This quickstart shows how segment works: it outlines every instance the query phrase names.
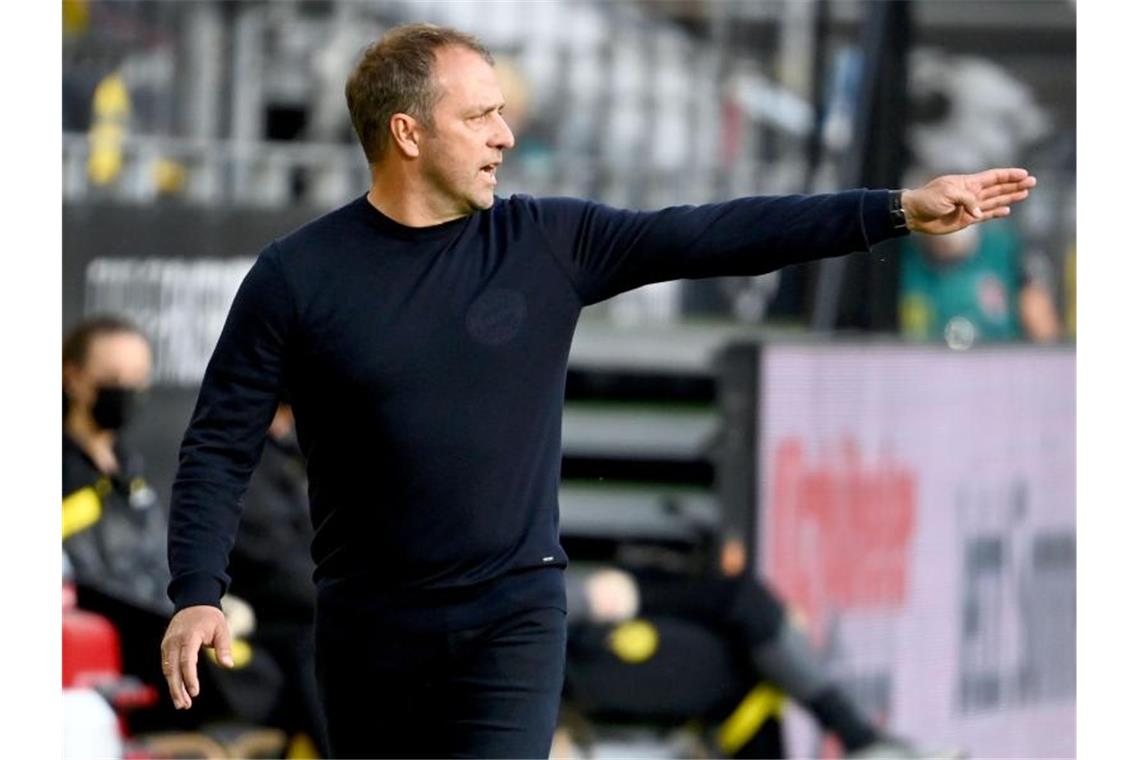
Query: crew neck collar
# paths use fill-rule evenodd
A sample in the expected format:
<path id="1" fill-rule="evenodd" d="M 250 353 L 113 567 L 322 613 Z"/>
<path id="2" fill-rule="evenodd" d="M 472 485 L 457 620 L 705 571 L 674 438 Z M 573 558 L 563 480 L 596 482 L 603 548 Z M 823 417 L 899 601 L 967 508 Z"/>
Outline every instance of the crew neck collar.
<path id="1" fill-rule="evenodd" d="M 389 217 L 369 202 L 367 192 L 356 200 L 355 204 L 370 225 L 389 235 L 410 240 L 424 240 L 449 235 L 461 228 L 477 214 L 461 217 L 438 224 L 422 227 L 411 227 L 396 221 Z"/>

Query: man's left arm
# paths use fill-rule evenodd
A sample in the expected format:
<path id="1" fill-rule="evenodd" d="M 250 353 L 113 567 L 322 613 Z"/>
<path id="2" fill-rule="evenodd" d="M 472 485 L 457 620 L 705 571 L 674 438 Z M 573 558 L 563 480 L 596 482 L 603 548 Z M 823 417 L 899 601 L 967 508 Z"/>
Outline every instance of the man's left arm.
<path id="1" fill-rule="evenodd" d="M 649 283 L 684 278 L 759 275 L 791 264 L 867 250 L 883 240 L 912 231 L 943 234 L 1010 213 L 1010 205 L 1024 199 L 1036 181 L 1023 169 L 997 169 L 971 175 L 945 175 L 914 191 L 854 190 L 831 194 L 750 197 L 709 205 L 673 207 L 654 212 L 621 211 L 600 204 L 564 199 L 545 199 L 538 204 L 537 216 L 585 303 L 593 303 Z"/>

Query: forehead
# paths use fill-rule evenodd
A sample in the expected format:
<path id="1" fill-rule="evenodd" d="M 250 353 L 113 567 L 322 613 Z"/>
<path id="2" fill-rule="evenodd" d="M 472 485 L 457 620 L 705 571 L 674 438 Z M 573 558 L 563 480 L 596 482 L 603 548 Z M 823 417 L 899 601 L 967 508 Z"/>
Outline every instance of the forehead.
<path id="1" fill-rule="evenodd" d="M 494 69 L 477 53 L 461 46 L 450 46 L 436 52 L 435 76 L 441 93 L 440 104 L 462 108 L 472 106 L 492 107 L 501 104 L 503 98 Z"/>
<path id="2" fill-rule="evenodd" d="M 140 384 L 148 381 L 151 367 L 151 353 L 147 342 L 138 334 L 126 332 L 99 335 L 93 338 L 88 349 L 85 371 L 98 380 Z"/>

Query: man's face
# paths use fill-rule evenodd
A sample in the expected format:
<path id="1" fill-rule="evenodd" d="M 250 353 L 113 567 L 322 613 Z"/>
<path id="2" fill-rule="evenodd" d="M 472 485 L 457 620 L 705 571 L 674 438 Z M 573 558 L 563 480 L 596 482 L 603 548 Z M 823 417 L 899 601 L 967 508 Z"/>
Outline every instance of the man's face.
<path id="1" fill-rule="evenodd" d="M 63 380 L 71 405 L 89 411 L 93 407 L 100 388 L 124 388 L 142 391 L 149 385 L 151 369 L 151 354 L 147 341 L 138 335 L 129 331 L 98 335 L 92 339 L 88 349 L 86 361 L 83 366 L 65 365 Z"/>
<path id="2" fill-rule="evenodd" d="M 462 47 L 453 46 L 437 51 L 435 70 L 436 82 L 440 95 L 433 112 L 433 126 L 425 130 L 421 159 L 425 178 L 433 185 L 443 212 L 465 215 L 493 206 L 497 166 L 502 162 L 504 152 L 514 146 L 514 136 L 502 116 L 504 101 L 494 70 L 479 54 Z"/>

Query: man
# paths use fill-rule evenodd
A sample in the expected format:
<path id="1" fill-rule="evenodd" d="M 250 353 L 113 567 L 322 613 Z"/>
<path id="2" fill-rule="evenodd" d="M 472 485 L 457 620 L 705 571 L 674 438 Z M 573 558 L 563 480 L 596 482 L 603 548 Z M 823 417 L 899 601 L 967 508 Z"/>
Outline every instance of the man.
<path id="1" fill-rule="evenodd" d="M 213 646 L 222 662 L 230 661 L 228 632 L 217 603 L 227 584 L 226 557 L 239 520 L 241 491 L 258 457 L 280 393 L 289 393 L 308 469 L 318 592 L 316 661 L 332 751 L 337 756 L 546 756 L 555 724 L 566 648 L 564 553 L 558 542 L 557 498 L 562 400 L 571 337 L 582 307 L 651 282 L 686 277 L 759 274 L 790 263 L 860 250 L 912 228 L 940 234 L 1008 213 L 1035 182 L 1023 169 L 939 178 L 922 189 L 897 193 L 861 190 L 813 197 L 748 198 L 707 206 L 632 213 L 574 199 L 495 198 L 496 170 L 514 143 L 489 53 L 473 37 L 424 24 L 394 29 L 367 49 L 346 84 L 348 106 L 373 174 L 370 192 L 266 247 L 240 287 L 208 367 L 183 447 L 172 499 L 169 552 L 175 613 L 161 648 L 172 700 L 187 709 L 199 692 L 196 667 L 200 646 Z"/>

